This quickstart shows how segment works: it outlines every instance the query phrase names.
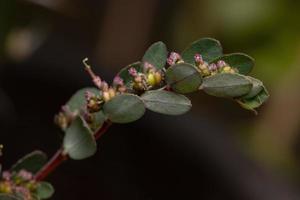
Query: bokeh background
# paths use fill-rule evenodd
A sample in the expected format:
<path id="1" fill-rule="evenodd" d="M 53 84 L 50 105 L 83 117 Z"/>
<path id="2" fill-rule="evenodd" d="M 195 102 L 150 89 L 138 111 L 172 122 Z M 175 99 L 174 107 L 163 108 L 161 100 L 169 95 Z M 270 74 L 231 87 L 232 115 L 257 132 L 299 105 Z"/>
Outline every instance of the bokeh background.
<path id="1" fill-rule="evenodd" d="M 6 169 L 21 156 L 36 149 L 41 149 L 51 156 L 60 145 L 62 133 L 53 123 L 53 116 L 75 91 L 83 87 L 92 85 L 81 64 L 83 57 L 89 57 L 95 71 L 107 80 L 111 80 L 121 67 L 140 59 L 148 46 L 155 41 L 161 40 L 166 43 L 170 51 L 181 51 L 189 43 L 201 37 L 214 37 L 221 41 L 225 52 L 245 52 L 256 59 L 256 66 L 251 75 L 261 78 L 269 90 L 271 98 L 259 111 L 258 117 L 241 108 L 233 102 L 208 96 L 203 94 L 192 94 L 193 110 L 186 115 L 177 117 L 169 117 L 149 112 L 140 120 L 130 125 L 114 125 L 99 143 L 99 149 L 96 155 L 84 161 L 68 161 L 47 178 L 56 187 L 55 200 L 69 199 L 142 200 L 171 199 L 244 200 L 285 200 L 300 199 L 300 78 L 300 1 L 292 0 L 149 0 L 0 0 L 0 143 L 4 145 L 4 154 L 0 159 Z"/>

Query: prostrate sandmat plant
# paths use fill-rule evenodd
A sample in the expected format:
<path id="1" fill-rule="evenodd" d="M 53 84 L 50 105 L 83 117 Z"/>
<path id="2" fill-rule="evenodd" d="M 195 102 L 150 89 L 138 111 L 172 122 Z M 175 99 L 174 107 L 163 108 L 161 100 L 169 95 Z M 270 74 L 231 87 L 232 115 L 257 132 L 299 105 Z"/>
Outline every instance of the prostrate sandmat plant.
<path id="1" fill-rule="evenodd" d="M 216 39 L 204 38 L 191 43 L 181 54 L 174 52 L 168 53 L 166 46 L 163 42 L 158 42 L 149 47 L 141 61 L 133 63 L 122 69 L 115 77 L 112 83 L 108 84 L 95 74 L 88 63 L 87 59 L 83 59 L 85 69 L 91 77 L 95 87 L 83 88 L 75 93 L 55 117 L 55 121 L 64 133 L 62 145 L 54 156 L 48 162 L 46 155 L 40 151 L 35 151 L 22 158 L 8 170 L 2 172 L 0 183 L 0 200 L 33 200 L 50 198 L 54 191 L 50 183 L 44 181 L 48 174 L 64 161 L 68 159 L 80 160 L 92 156 L 97 150 L 96 142 L 107 130 L 112 123 L 129 123 L 137 120 L 144 115 L 146 108 L 154 112 L 169 115 L 181 115 L 190 110 L 192 106 L 191 102 L 184 94 L 201 91 L 213 96 L 226 98 L 235 101 L 243 107 L 256 113 L 255 109 L 264 103 L 268 98 L 269 94 L 261 81 L 247 75 L 252 69 L 254 65 L 254 60 L 246 54 L 241 53 L 223 54 L 221 44 Z"/>

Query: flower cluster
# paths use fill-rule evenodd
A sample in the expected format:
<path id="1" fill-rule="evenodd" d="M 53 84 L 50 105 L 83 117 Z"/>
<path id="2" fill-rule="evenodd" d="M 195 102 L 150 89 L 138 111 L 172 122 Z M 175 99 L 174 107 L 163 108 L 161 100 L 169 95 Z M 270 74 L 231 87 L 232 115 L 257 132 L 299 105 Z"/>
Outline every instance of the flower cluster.
<path id="1" fill-rule="evenodd" d="M 151 64 L 147 62 L 144 62 L 142 72 L 138 72 L 134 67 L 129 68 L 128 72 L 129 74 L 133 79 L 131 83 L 130 84 L 130 89 L 131 89 L 133 93 L 138 93 L 143 92 L 145 91 L 161 85 L 163 79 L 163 75 L 162 71 L 157 69 Z"/>
<path id="2" fill-rule="evenodd" d="M 196 54 L 195 54 L 194 58 L 196 65 L 198 68 L 200 72 L 204 77 L 207 76 L 214 75 L 218 73 L 238 73 L 238 70 L 234 68 L 233 68 L 224 61 L 222 60 L 217 61 L 217 63 L 213 63 L 209 64 L 203 60 L 202 55 L 198 53 Z"/>
<path id="3" fill-rule="evenodd" d="M 21 170 L 18 172 L 13 172 L 13 173 L 6 171 L 3 172 L 2 175 L 0 182 L 0 193 L 10 194 L 16 196 L 16 197 L 20 197 L 25 200 L 33 200 L 37 190 L 37 185 L 38 183 L 34 180 L 33 179 L 33 174 L 25 170 Z"/>
<path id="4" fill-rule="evenodd" d="M 61 110 L 54 118 L 54 122 L 63 130 L 66 130 L 74 119 L 75 119 L 78 114 L 79 113 L 70 111 L 69 107 L 67 106 L 63 106 L 62 105 Z"/>

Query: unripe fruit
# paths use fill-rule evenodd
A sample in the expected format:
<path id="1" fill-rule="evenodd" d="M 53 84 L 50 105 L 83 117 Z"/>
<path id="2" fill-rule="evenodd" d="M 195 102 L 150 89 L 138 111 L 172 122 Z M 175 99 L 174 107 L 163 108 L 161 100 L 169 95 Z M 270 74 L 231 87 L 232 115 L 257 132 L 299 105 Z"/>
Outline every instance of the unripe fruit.
<path id="1" fill-rule="evenodd" d="M 91 99 L 87 102 L 87 108 L 91 113 L 96 112 L 98 112 L 99 111 L 101 107 L 100 108 L 100 103 L 101 102 L 97 101 L 98 100 L 93 98 Z"/>
<path id="2" fill-rule="evenodd" d="M 144 89 L 144 87 L 142 83 L 138 83 L 136 81 L 133 85 L 133 89 L 139 91 L 143 91 Z"/>
<path id="3" fill-rule="evenodd" d="M 156 84 L 159 84 L 161 82 L 162 78 L 162 76 L 160 72 L 157 72 L 154 74 L 155 78 Z"/>
<path id="4" fill-rule="evenodd" d="M 7 182 L 1 182 L 0 185 L 0 193 L 11 193 L 12 191 L 12 189 L 9 183 Z"/>
<path id="5" fill-rule="evenodd" d="M 110 100 L 110 96 L 109 92 L 105 91 L 104 93 L 103 91 L 103 98 L 105 102 L 109 101 Z"/>
<path id="6" fill-rule="evenodd" d="M 149 73 L 147 76 L 147 83 L 152 86 L 155 86 L 156 85 L 156 81 L 155 77 L 153 73 Z"/>
<path id="7" fill-rule="evenodd" d="M 204 76 L 209 76 L 210 74 L 210 72 L 208 68 L 206 68 L 202 70 L 201 71 Z"/>
<path id="8" fill-rule="evenodd" d="M 208 69 L 208 65 L 204 63 L 205 64 L 200 64 L 199 67 L 199 69 L 203 70 Z"/>
<path id="9" fill-rule="evenodd" d="M 226 73 L 230 73 L 231 69 L 231 67 L 229 66 L 225 66 L 222 71 Z"/>
<path id="10" fill-rule="evenodd" d="M 109 88 L 108 92 L 110 97 L 111 98 L 115 97 L 116 93 L 114 89 L 113 88 Z"/>

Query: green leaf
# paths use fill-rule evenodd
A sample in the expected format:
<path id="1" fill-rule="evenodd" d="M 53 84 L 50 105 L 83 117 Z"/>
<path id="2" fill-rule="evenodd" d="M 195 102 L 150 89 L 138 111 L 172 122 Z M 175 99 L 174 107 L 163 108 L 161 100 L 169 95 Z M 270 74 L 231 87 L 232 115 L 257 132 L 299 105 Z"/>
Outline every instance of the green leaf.
<path id="1" fill-rule="evenodd" d="M 91 156 L 95 153 L 97 148 L 96 143 L 91 131 L 90 130 L 87 126 L 82 118 L 78 117 L 77 117 L 66 131 L 66 133 L 63 142 L 64 152 L 68 154 L 72 159 L 79 160 L 84 159 Z"/>
<path id="2" fill-rule="evenodd" d="M 244 96 L 243 97 L 243 98 L 248 99 L 252 98 L 259 94 L 264 88 L 263 83 L 259 80 L 249 76 L 246 77 L 251 81 L 251 82 L 253 86 L 250 92 Z"/>
<path id="3" fill-rule="evenodd" d="M 41 199 L 47 199 L 51 197 L 54 193 L 54 189 L 52 185 L 50 183 L 46 182 L 39 182 L 36 189 L 36 193 L 37 197 L 39 197 Z"/>
<path id="4" fill-rule="evenodd" d="M 26 155 L 22 158 L 19 160 L 12 166 L 11 171 L 15 171 L 17 172 L 23 169 L 30 172 L 34 174 L 40 170 L 46 163 L 47 161 L 47 157 L 45 153 L 35 150 L 37 151 L 33 151 L 33 152 Z"/>
<path id="5" fill-rule="evenodd" d="M 91 114 L 93 119 L 93 123 L 91 124 L 89 124 L 90 129 L 94 132 L 92 133 L 96 133 L 98 129 L 99 130 L 101 128 L 104 123 L 106 119 L 106 117 L 103 112 L 104 111 L 98 111 L 100 112 L 93 113 Z"/>
<path id="6" fill-rule="evenodd" d="M 254 111 L 256 113 L 255 109 L 259 107 L 268 100 L 269 96 L 269 94 L 266 88 L 263 85 L 263 90 L 262 90 L 255 96 L 251 98 L 245 99 L 247 98 L 242 98 L 236 101 L 243 107 L 243 108 Z"/>
<path id="7" fill-rule="evenodd" d="M 79 111 L 86 103 L 85 94 L 86 91 L 89 91 L 95 94 L 96 95 L 100 95 L 100 91 L 99 90 L 95 88 L 90 87 L 88 88 L 84 88 L 80 90 L 77 91 L 70 99 L 67 103 L 66 105 L 69 107 L 70 111 L 75 112 L 75 111 Z"/>
<path id="8" fill-rule="evenodd" d="M 0 194 L 0 200 L 20 200 L 20 199 L 12 195 L 2 194 Z"/>
<path id="9" fill-rule="evenodd" d="M 127 123 L 135 121 L 142 117 L 145 111 L 145 107 L 143 102 L 138 96 L 131 94 L 120 94 L 122 95 L 118 95 L 109 101 L 104 104 L 103 110 L 110 121 L 117 123 Z"/>
<path id="10" fill-rule="evenodd" d="M 203 38 L 194 42 L 183 51 L 182 56 L 183 60 L 188 63 L 195 65 L 194 56 L 198 53 L 202 55 L 204 61 L 209 62 L 210 62 L 223 55 L 222 51 L 222 47 L 219 41 L 216 40 L 211 38 Z"/>
<path id="11" fill-rule="evenodd" d="M 253 68 L 255 64 L 254 59 L 251 57 L 245 54 L 241 53 L 231 53 L 233 54 L 228 54 L 220 57 L 213 61 L 213 62 L 217 62 L 218 60 L 222 60 L 224 61 L 232 67 L 236 68 L 239 72 L 241 74 L 242 74 L 246 75 L 250 73 Z"/>
<path id="12" fill-rule="evenodd" d="M 242 96 L 250 92 L 252 85 L 250 81 L 244 76 L 237 74 L 223 73 L 221 73 L 205 78 L 201 87 L 207 94 L 218 97 L 224 97 L 233 98 Z"/>
<path id="13" fill-rule="evenodd" d="M 163 114 L 172 115 L 180 115 L 185 113 L 190 110 L 192 106 L 191 102 L 188 98 L 183 95 L 177 94 L 172 92 L 161 90 L 154 90 L 152 91 L 148 91 L 144 93 L 141 97 L 144 102 L 146 106 L 149 110 Z"/>
<path id="14" fill-rule="evenodd" d="M 198 90 L 198 89 L 202 82 L 202 77 L 201 75 L 195 67 L 189 64 L 183 63 L 179 64 L 177 64 L 172 66 L 167 69 L 166 74 L 166 81 L 167 83 L 175 92 L 184 94 L 193 92 Z"/>
<path id="15" fill-rule="evenodd" d="M 117 75 L 121 77 L 123 80 L 125 85 L 128 86 L 129 86 L 129 84 L 133 79 L 133 77 L 129 74 L 128 70 L 133 67 L 134 68 L 138 71 L 136 72 L 142 72 L 141 62 L 137 62 L 133 63 L 121 69 Z"/>
<path id="16" fill-rule="evenodd" d="M 147 50 L 142 60 L 143 62 L 147 62 L 151 64 L 158 69 L 163 69 L 166 63 L 167 57 L 167 49 L 166 45 L 162 42 L 157 42 L 153 44 L 147 49 Z"/>

